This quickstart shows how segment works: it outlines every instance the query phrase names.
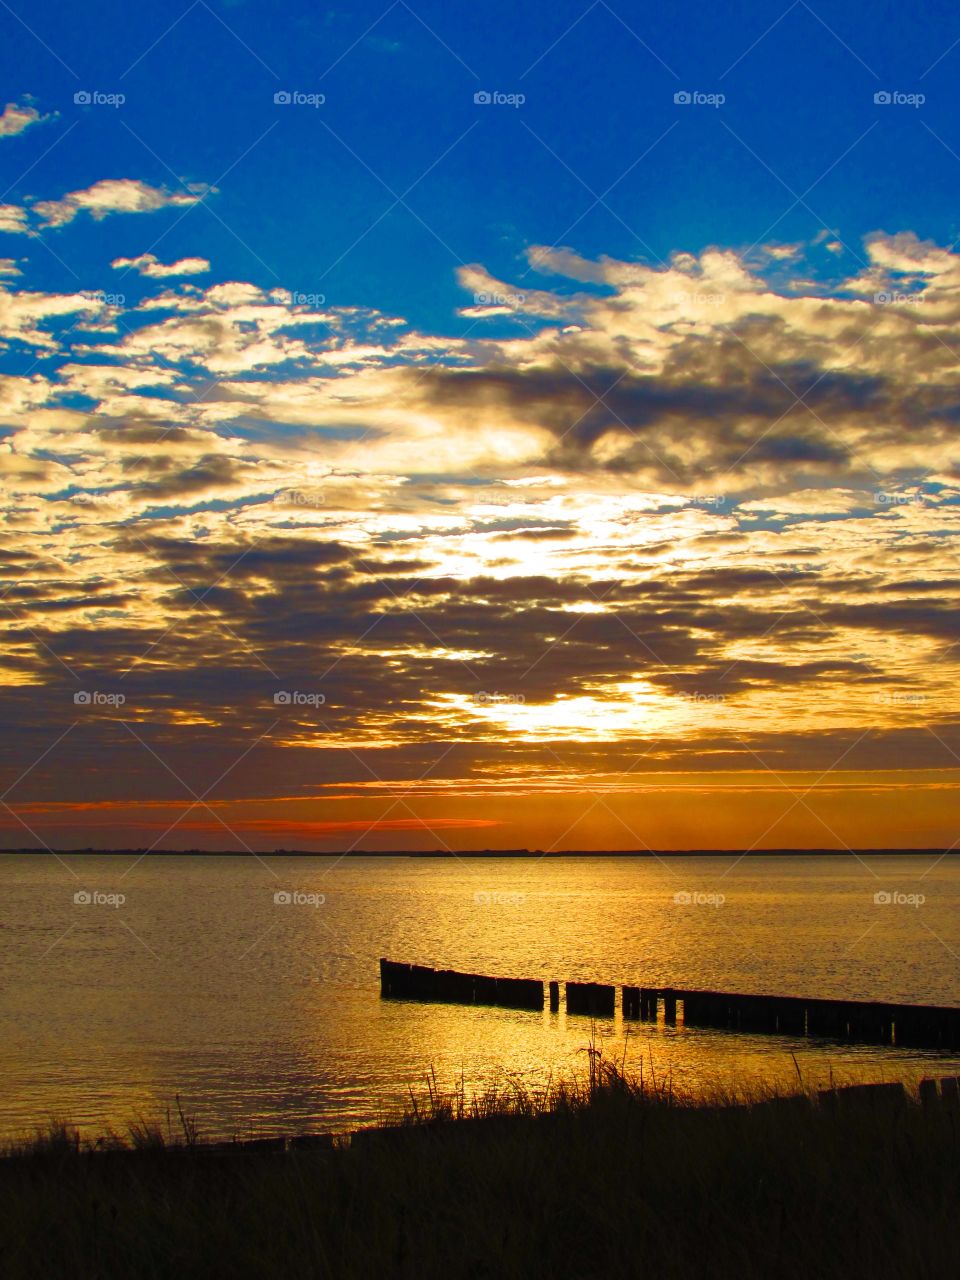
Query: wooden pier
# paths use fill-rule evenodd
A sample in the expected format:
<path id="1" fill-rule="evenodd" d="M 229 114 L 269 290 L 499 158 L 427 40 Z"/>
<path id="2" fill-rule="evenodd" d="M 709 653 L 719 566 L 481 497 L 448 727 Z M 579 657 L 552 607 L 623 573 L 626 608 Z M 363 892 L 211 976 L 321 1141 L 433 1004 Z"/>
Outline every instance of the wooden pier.
<path id="1" fill-rule="evenodd" d="M 764 995 L 624 984 L 620 989 L 620 1007 L 623 1020 L 656 1022 L 661 1015 L 665 1025 L 839 1040 L 850 1042 L 952 1051 L 960 1050 L 960 1008 L 938 1006 Z M 543 980 L 469 974 L 380 959 L 381 996 L 385 998 L 493 1006 L 542 1012 L 547 1004 Z M 612 984 L 553 980 L 547 984 L 550 1013 L 559 1013 L 564 988 L 566 1014 L 613 1019 L 618 988 Z"/>
<path id="2" fill-rule="evenodd" d="M 397 963 L 380 959 L 381 993 L 383 997 L 463 1004 L 476 1004 L 542 1011 L 544 1005 L 544 986 L 542 980 L 492 977 Z"/>

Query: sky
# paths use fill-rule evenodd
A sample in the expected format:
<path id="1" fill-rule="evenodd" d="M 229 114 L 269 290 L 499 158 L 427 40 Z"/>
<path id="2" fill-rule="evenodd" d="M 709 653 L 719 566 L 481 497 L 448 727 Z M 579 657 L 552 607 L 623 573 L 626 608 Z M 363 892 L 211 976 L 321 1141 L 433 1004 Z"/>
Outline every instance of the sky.
<path id="1" fill-rule="evenodd" d="M 957 839 L 960 334 L 959 116 L 960 18 L 953 6 L 747 4 L 644 8 L 587 0 L 539 9 L 396 2 L 335 8 L 198 0 L 161 6 L 2 4 L 0 54 L 0 630 L 0 843 L 7 847 L 385 850 L 951 847 Z"/>

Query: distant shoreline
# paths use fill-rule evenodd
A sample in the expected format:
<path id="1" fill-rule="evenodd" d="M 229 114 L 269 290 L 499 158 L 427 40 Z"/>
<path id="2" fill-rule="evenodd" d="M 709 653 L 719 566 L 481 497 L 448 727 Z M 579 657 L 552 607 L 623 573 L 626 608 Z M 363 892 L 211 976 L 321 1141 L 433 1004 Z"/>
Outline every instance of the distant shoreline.
<path id="1" fill-rule="evenodd" d="M 405 850 L 329 850 L 325 851 L 281 849 L 250 851 L 187 849 L 72 849 L 18 848 L 0 849 L 0 857 L 29 855 L 53 857 L 108 856 L 167 857 L 220 857 L 391 858 L 476 860 L 493 858 L 502 859 L 633 858 L 646 859 L 713 857 L 763 858 L 767 857 L 788 858 L 795 857 L 960 856 L 960 848 L 919 848 L 881 848 L 837 849 L 825 848 L 644 850 L 566 850 L 552 851 L 509 849 L 413 851 Z"/>

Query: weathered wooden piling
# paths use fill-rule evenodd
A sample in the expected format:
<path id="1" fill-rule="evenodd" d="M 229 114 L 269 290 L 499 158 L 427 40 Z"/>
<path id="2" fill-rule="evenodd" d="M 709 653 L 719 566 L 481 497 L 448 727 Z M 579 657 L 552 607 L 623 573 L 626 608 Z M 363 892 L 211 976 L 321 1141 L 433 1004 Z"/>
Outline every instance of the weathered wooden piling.
<path id="1" fill-rule="evenodd" d="M 656 1022 L 657 1018 L 658 992 L 656 989 L 640 987 L 640 1020 Z"/>
<path id="2" fill-rule="evenodd" d="M 436 999 L 437 993 L 436 971 L 426 966 L 411 965 L 409 975 L 410 991 L 416 996 L 423 999 Z"/>
<path id="3" fill-rule="evenodd" d="M 440 970 L 434 972 L 433 991 L 433 998 L 440 1001 L 451 1003 L 475 1003 L 475 976 L 470 974 L 463 974 L 448 970 Z"/>
<path id="4" fill-rule="evenodd" d="M 502 1007 L 536 1010 L 542 1010 L 544 1006 L 544 986 L 541 980 L 506 978 L 495 979 L 497 996 L 496 1003 Z"/>
<path id="5" fill-rule="evenodd" d="M 807 1026 L 809 1035 L 845 1039 L 847 1032 L 846 1018 L 838 1002 L 826 1000 L 810 1000 L 807 1005 Z"/>
<path id="6" fill-rule="evenodd" d="M 901 1046 L 952 1049 L 960 1048 L 960 1010 L 936 1006 L 922 1005 L 893 1006 L 891 1010 L 896 1044 Z"/>
<path id="7" fill-rule="evenodd" d="M 592 983 L 580 983 L 567 981 L 566 986 L 566 1005 L 568 1014 L 585 1014 L 596 1016 L 613 1017 L 615 1008 L 615 987 L 611 985 Z"/>
<path id="8" fill-rule="evenodd" d="M 941 1100 L 944 1106 L 953 1110 L 960 1108 L 960 1077 L 940 1077 Z"/>
<path id="9" fill-rule="evenodd" d="M 415 987 L 411 972 L 412 966 L 391 961 L 381 958 L 380 962 L 381 992 L 382 996 L 403 997 L 408 997 L 415 994 Z"/>
<path id="10" fill-rule="evenodd" d="M 728 1005 L 730 997 L 718 992 L 684 990 L 677 993 L 683 1000 L 685 1026 L 718 1027 L 724 1028 L 731 1024 L 731 1017 Z"/>
<path id="11" fill-rule="evenodd" d="M 931 1078 L 924 1078 L 920 1080 L 918 1090 L 919 1100 L 922 1106 L 927 1107 L 936 1105 L 939 1101 L 940 1095 L 938 1085 L 936 1080 Z"/>
<path id="12" fill-rule="evenodd" d="M 774 1001 L 776 1020 L 776 1031 L 781 1034 L 799 1036 L 806 1035 L 806 1004 L 804 1000 L 793 997 L 779 997 Z"/>
<path id="13" fill-rule="evenodd" d="M 683 1003 L 683 1025 L 815 1037 L 908 1047 L 960 1050 L 960 1008 L 773 996 L 623 985 L 621 1002 L 624 1019 L 656 1022 L 661 996 L 667 1025 L 676 1023 L 678 1001 Z M 489 977 L 395 962 L 380 959 L 381 993 L 384 997 L 531 1009 L 544 1009 L 544 984 L 538 980 Z M 567 1012 L 613 1017 L 617 990 L 610 984 L 567 982 Z M 559 1011 L 559 982 L 549 983 L 550 1011 Z M 960 1105 L 960 1098 L 952 1091 L 949 1105 Z"/>
<path id="14" fill-rule="evenodd" d="M 622 1015 L 624 1019 L 637 1020 L 641 1018 L 641 991 L 639 987 L 624 985 L 622 989 Z"/>
<path id="15" fill-rule="evenodd" d="M 893 1010 L 888 1006 L 874 1002 L 848 1002 L 845 1006 L 845 1013 L 848 1038 L 866 1043 L 891 1043 L 893 1024 L 895 1020 Z"/>
<path id="16" fill-rule="evenodd" d="M 436 970 L 423 966 L 401 964 L 380 959 L 381 995 L 387 998 L 401 998 L 467 1004 L 484 1004 L 502 1007 L 530 1009 L 542 1009 L 544 1005 L 544 990 L 542 980 L 503 978 L 461 973 L 450 970 Z"/>
<path id="17" fill-rule="evenodd" d="M 474 979 L 474 1002 L 478 1004 L 493 1005 L 498 1004 L 498 989 L 497 978 L 478 975 Z"/>
<path id="18" fill-rule="evenodd" d="M 739 994 L 728 998 L 728 1003 L 734 1027 L 744 1031 L 773 1032 L 777 1031 L 777 1019 L 775 1002 L 767 997 Z"/>

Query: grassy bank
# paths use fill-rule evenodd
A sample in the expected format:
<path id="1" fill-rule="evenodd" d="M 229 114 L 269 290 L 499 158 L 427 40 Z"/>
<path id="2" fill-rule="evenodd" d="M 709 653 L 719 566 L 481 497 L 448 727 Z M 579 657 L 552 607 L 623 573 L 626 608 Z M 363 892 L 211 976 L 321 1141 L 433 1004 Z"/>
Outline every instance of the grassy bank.
<path id="1" fill-rule="evenodd" d="M 811 1100 L 717 1098 L 699 1106 L 595 1064 L 592 1080 L 534 1095 L 518 1090 L 469 1101 L 459 1091 L 446 1096 L 432 1084 L 402 1125 L 326 1150 L 207 1150 L 195 1144 L 188 1121 L 180 1142 L 149 1126 L 135 1126 L 125 1145 L 84 1149 L 65 1128 L 0 1159 L 0 1273 L 6 1277 L 160 1278 L 321 1277 L 433 1279 L 652 1276 L 670 1278 L 949 1277 L 958 1274 L 956 1227 L 960 1198 L 960 1115 L 940 1102 L 926 1107 L 877 1095 Z"/>

